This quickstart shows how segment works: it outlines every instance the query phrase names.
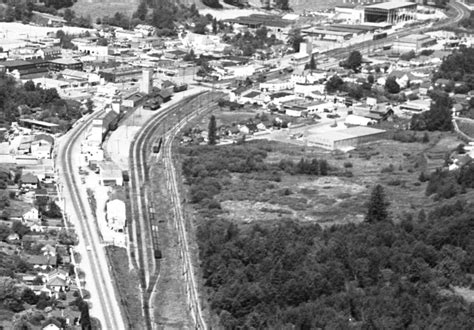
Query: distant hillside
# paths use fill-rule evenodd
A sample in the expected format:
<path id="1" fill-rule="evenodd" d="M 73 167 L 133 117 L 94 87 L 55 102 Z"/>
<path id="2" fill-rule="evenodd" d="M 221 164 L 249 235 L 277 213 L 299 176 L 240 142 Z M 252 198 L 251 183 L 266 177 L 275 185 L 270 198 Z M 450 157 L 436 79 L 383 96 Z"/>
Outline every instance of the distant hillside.
<path id="1" fill-rule="evenodd" d="M 135 11 L 141 0 L 77 0 L 77 1 L 72 8 L 75 12 L 77 16 L 90 16 L 93 22 L 94 22 L 97 17 L 112 16 L 117 12 L 121 12 L 130 15 Z M 290 7 L 296 12 L 301 12 L 304 10 L 310 11 L 314 10 L 331 8 L 338 4 L 343 3 L 343 0 L 290 0 Z M 197 9 L 210 8 L 202 4 L 202 0 L 175 0 L 176 3 L 180 3 L 188 6 L 195 5 Z M 250 6 L 259 7 L 261 2 L 260 0 L 249 0 Z M 218 1 L 226 8 L 237 8 L 226 4 L 221 0 Z M 161 0 L 153 0 L 158 2 Z"/>
<path id="2" fill-rule="evenodd" d="M 97 17 L 109 16 L 113 16 L 115 12 L 120 12 L 131 15 L 136 9 L 140 1 L 141 0 L 77 0 L 77 1 L 72 8 L 76 14 L 76 16 L 91 16 L 93 23 Z"/>
<path id="3" fill-rule="evenodd" d="M 75 12 L 77 16 L 90 16 L 94 22 L 97 17 L 112 16 L 117 12 L 121 12 L 130 15 L 135 11 L 139 4 L 141 0 L 77 0 L 77 1 L 72 8 Z M 200 0 L 173 0 L 177 3 L 181 3 L 187 6 L 196 5 L 196 8 L 201 9 L 206 8 Z M 158 2 L 161 0 L 156 0 L 154 1 Z"/>
<path id="4" fill-rule="evenodd" d="M 302 12 L 303 10 L 310 11 L 326 9 L 330 8 L 334 8 L 334 6 L 339 5 L 343 3 L 343 0 L 289 0 L 290 6 L 295 12 Z"/>

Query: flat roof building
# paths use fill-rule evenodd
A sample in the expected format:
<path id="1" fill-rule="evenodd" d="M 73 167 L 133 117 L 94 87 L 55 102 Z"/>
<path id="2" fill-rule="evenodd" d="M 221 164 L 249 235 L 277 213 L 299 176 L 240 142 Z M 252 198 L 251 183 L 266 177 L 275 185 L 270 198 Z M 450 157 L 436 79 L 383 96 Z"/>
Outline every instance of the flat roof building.
<path id="1" fill-rule="evenodd" d="M 402 2 L 395 1 L 391 2 L 385 2 L 369 5 L 364 8 L 364 22 L 387 22 L 391 24 L 414 19 L 416 12 L 417 4 L 412 2 Z"/>
<path id="2" fill-rule="evenodd" d="M 308 145 L 320 147 L 325 149 L 334 150 L 338 149 L 343 150 L 348 149 L 352 149 L 363 143 L 379 140 L 385 138 L 385 130 L 359 126 L 349 128 L 332 130 L 323 132 L 316 132 L 308 137 Z"/>
<path id="3" fill-rule="evenodd" d="M 431 46 L 437 43 L 436 39 L 432 38 L 428 35 L 418 34 L 414 34 L 395 40 L 392 47 L 395 52 L 402 53 L 412 51 L 418 52 L 420 49 Z"/>

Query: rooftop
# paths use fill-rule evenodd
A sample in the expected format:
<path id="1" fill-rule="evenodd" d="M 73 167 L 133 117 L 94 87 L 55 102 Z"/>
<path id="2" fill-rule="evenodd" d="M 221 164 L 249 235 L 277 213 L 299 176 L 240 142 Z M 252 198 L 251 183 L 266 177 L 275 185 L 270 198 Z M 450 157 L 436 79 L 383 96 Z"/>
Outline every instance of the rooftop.
<path id="1" fill-rule="evenodd" d="M 53 128 L 58 127 L 58 125 L 53 123 L 46 122 L 32 119 L 20 119 L 21 122 L 30 124 L 35 125 L 36 125 Z"/>
<path id="2" fill-rule="evenodd" d="M 337 141 L 338 140 L 344 140 L 371 135 L 384 133 L 386 130 L 377 129 L 369 127 L 363 126 L 356 126 L 352 127 L 343 129 L 331 130 L 323 132 L 317 132 L 317 127 L 315 133 L 314 131 L 314 136 L 323 136 L 327 140 Z"/>
<path id="3" fill-rule="evenodd" d="M 60 59 L 52 60 L 51 59 L 51 63 L 62 64 L 66 65 L 73 64 L 77 64 L 81 62 L 79 61 L 74 59 L 68 58 L 58 58 Z"/>
<path id="4" fill-rule="evenodd" d="M 386 2 L 369 5 L 364 8 L 370 8 L 386 10 L 391 10 L 403 8 L 408 7 L 416 6 L 416 3 L 412 2 L 402 2 L 395 1 L 391 2 Z"/>

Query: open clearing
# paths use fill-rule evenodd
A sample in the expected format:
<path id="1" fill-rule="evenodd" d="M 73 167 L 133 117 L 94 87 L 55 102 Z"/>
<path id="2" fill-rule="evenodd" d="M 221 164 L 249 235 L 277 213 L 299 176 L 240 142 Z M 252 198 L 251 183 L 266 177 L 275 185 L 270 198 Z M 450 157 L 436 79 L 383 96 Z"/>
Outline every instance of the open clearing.
<path id="1" fill-rule="evenodd" d="M 403 219 L 408 213 L 424 208 L 428 209 L 437 204 L 429 197 L 425 196 L 426 183 L 419 182 L 420 172 L 427 172 L 443 165 L 446 152 L 455 148 L 461 141 L 452 133 L 429 133 L 430 143 L 415 142 L 407 143 L 391 140 L 382 140 L 363 145 L 350 152 L 329 151 L 296 144 L 297 141 L 286 138 L 280 142 L 261 140 L 250 142 L 263 146 L 272 146 L 265 159 L 266 164 L 277 164 L 282 160 L 291 160 L 296 164 L 301 158 L 310 159 L 326 159 L 332 169 L 329 176 L 296 175 L 284 174 L 280 180 L 273 180 L 258 173 L 233 173 L 221 184 L 222 190 L 216 198 L 220 203 L 224 212 L 218 216 L 241 223 L 265 222 L 284 218 L 315 222 L 323 226 L 353 222 L 358 223 L 364 220 L 367 202 L 373 187 L 377 184 L 382 184 L 390 202 L 389 210 L 394 220 Z M 218 125 L 233 125 L 254 118 L 257 112 L 246 111 L 214 111 Z M 190 128 L 198 126 L 207 130 L 209 116 L 189 124 Z M 289 134 L 282 131 L 285 136 Z"/>

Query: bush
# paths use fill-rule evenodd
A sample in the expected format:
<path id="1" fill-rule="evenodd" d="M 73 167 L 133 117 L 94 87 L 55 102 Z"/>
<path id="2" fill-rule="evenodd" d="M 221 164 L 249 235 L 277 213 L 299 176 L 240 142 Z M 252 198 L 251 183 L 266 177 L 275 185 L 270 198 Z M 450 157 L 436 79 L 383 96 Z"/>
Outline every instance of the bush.
<path id="1" fill-rule="evenodd" d="M 390 164 L 389 166 L 382 168 L 381 173 L 391 173 L 394 171 L 394 167 L 393 164 Z"/>
<path id="2" fill-rule="evenodd" d="M 345 162 L 344 165 L 345 168 L 352 168 L 353 166 L 354 165 L 350 162 Z"/>
<path id="3" fill-rule="evenodd" d="M 394 180 L 389 180 L 391 181 L 387 182 L 387 185 L 392 186 L 398 186 L 402 184 L 400 183 L 402 183 L 400 179 L 392 179 Z"/>
<path id="4" fill-rule="evenodd" d="M 292 192 L 289 188 L 285 188 L 283 191 L 283 195 L 286 196 L 291 195 L 292 193 Z"/>

